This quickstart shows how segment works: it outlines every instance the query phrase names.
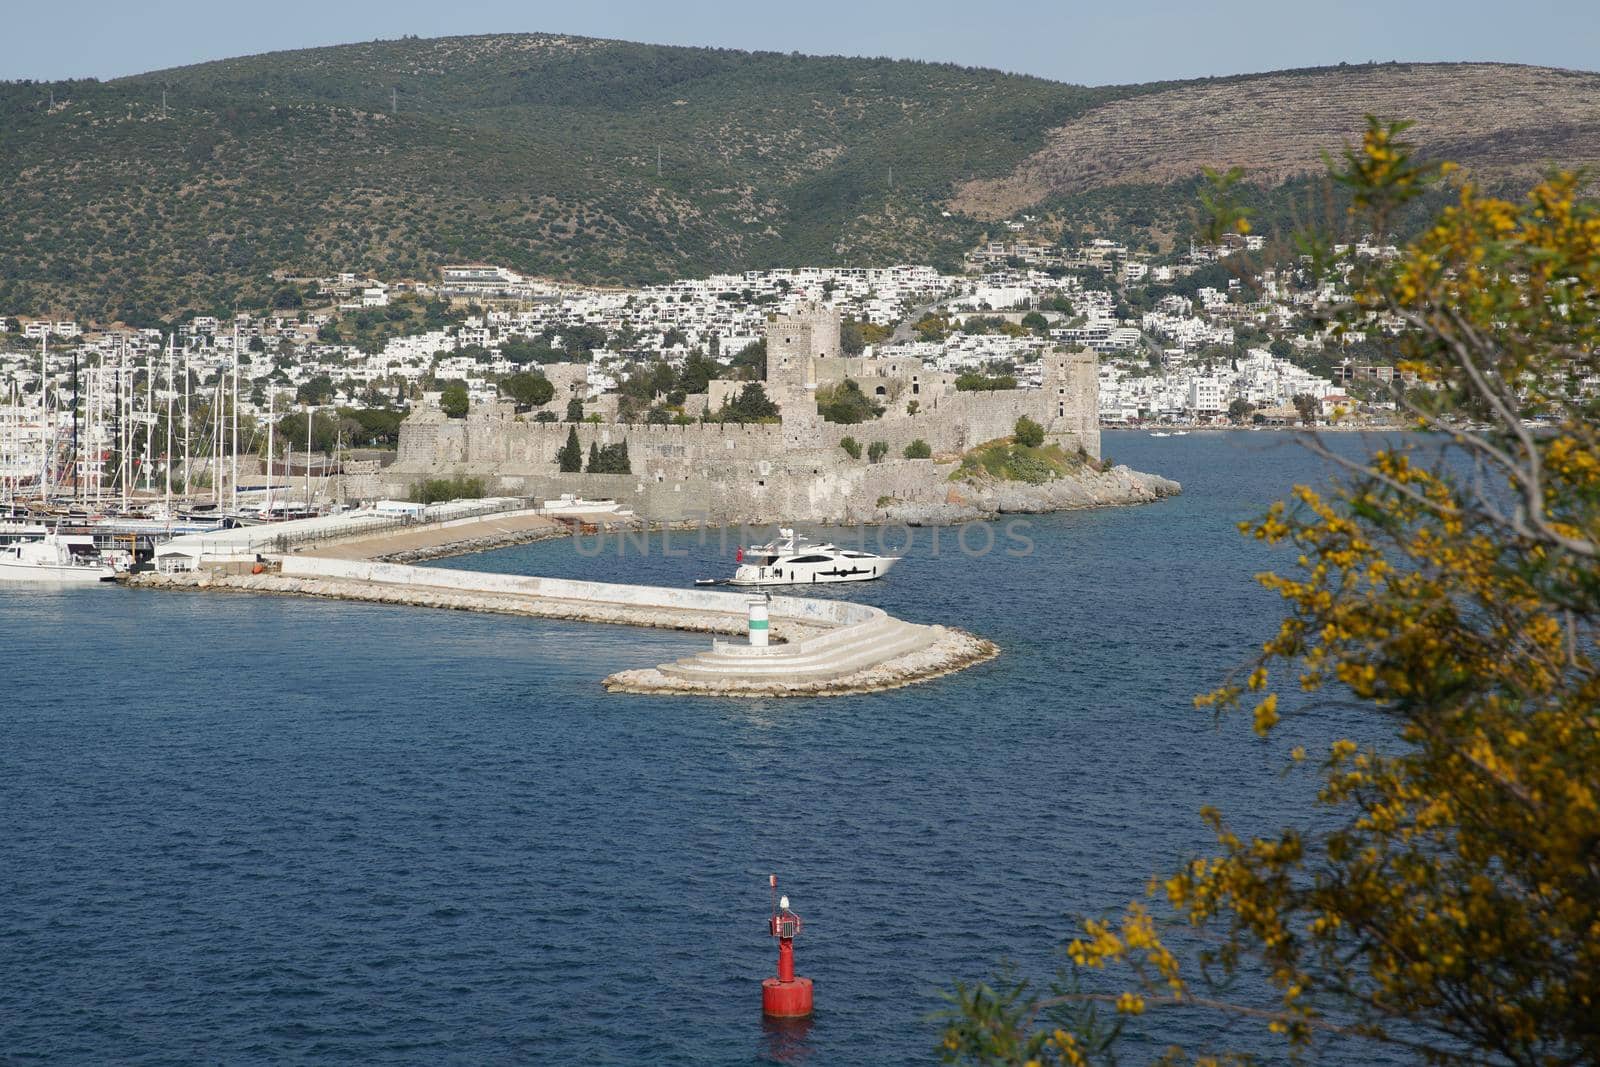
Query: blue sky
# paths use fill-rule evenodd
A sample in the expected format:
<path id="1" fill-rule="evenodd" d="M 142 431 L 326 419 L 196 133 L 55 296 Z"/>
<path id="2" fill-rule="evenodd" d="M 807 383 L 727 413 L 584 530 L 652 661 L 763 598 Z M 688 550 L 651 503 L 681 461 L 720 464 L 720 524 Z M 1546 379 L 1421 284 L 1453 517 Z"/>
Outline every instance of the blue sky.
<path id="1" fill-rule="evenodd" d="M 110 77 L 229 56 L 414 34 L 428 36 L 499 32 L 548 31 L 676 44 L 936 60 L 995 67 L 1084 84 L 1123 83 L 1373 60 L 1491 60 L 1590 69 L 1600 66 L 1600 4 L 1593 0 L 1529 0 L 1508 6 L 1503 0 L 1336 0 L 1315 4 L 1302 0 L 964 0 L 795 0 L 788 2 L 705 0 L 317 0 L 162 0 L 158 4 L 129 0 L 4 0 L 0 7 L 0 78 Z"/>

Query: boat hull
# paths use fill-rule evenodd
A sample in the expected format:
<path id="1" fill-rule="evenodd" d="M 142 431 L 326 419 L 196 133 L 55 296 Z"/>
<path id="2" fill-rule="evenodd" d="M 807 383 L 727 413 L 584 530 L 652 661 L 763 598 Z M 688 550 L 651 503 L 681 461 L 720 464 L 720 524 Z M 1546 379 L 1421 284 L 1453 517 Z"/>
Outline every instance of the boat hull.
<path id="1" fill-rule="evenodd" d="M 869 558 L 837 560 L 807 568 L 781 565 L 775 569 L 782 572 L 774 575 L 774 568 L 743 567 L 726 583 L 733 586 L 754 587 L 830 584 L 875 580 L 887 574 L 900 557 L 873 557 Z"/>
<path id="2" fill-rule="evenodd" d="M 0 562 L 0 582 L 21 582 L 59 584 L 93 584 L 115 580 L 115 572 L 110 567 L 15 563 Z"/>

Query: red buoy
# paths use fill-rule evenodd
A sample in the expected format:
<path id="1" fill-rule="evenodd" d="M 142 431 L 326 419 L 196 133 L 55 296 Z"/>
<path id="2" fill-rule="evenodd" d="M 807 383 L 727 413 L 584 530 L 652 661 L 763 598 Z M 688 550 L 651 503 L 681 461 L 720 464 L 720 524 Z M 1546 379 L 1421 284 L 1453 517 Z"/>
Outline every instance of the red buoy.
<path id="1" fill-rule="evenodd" d="M 801 917 L 789 910 L 788 897 L 774 900 L 769 925 L 769 934 L 779 939 L 779 951 L 777 975 L 763 980 L 763 1014 L 779 1018 L 801 1018 L 813 1014 L 813 984 L 811 978 L 797 977 L 794 972 L 793 941 L 803 927 Z M 771 890 L 776 899 L 776 875 L 772 874 L 769 879 Z"/>

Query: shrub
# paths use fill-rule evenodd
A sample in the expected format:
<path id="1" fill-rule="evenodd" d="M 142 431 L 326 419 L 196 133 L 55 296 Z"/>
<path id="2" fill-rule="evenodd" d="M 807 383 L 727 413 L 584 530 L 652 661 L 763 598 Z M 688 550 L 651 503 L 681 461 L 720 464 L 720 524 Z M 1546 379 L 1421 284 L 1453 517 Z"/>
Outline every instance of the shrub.
<path id="1" fill-rule="evenodd" d="M 1018 419 L 1014 427 L 1014 438 L 1017 444 L 1031 448 L 1040 446 L 1044 443 L 1045 431 L 1041 425 L 1028 417 L 1024 416 Z"/>
<path id="2" fill-rule="evenodd" d="M 819 387 L 816 392 L 816 400 L 819 413 L 825 421 L 841 424 L 856 424 L 881 416 L 884 410 L 863 392 L 858 383 L 851 379 L 845 379 L 842 383 Z"/>
<path id="3" fill-rule="evenodd" d="M 440 501 L 483 497 L 485 492 L 483 479 L 458 476 L 450 479 L 430 479 L 422 482 L 412 488 L 410 495 L 412 501 L 427 505 Z"/>
<path id="4" fill-rule="evenodd" d="M 889 448 L 887 443 L 881 440 L 872 442 L 868 449 L 867 453 L 869 462 L 874 463 L 880 462 L 888 452 Z"/>
<path id="5" fill-rule="evenodd" d="M 1012 390 L 1017 388 L 1016 378 L 1011 375 L 1000 375 L 990 376 L 975 372 L 965 372 L 957 377 L 955 386 L 958 391 L 987 391 Z"/>
<path id="6" fill-rule="evenodd" d="M 862 448 L 859 442 L 850 436 L 846 436 L 840 442 L 840 446 L 852 459 L 859 460 L 862 454 Z"/>
<path id="7" fill-rule="evenodd" d="M 932 454 L 931 448 L 925 441 L 919 438 L 907 445 L 903 451 L 904 457 L 908 459 L 930 459 Z"/>

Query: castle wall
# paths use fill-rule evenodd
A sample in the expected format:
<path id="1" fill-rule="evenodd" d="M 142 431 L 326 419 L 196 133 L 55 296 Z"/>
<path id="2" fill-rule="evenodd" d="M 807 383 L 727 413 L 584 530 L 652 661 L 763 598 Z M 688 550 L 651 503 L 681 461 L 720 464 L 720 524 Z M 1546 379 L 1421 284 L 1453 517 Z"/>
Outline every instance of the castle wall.
<path id="1" fill-rule="evenodd" d="M 873 517 L 878 501 L 887 496 L 900 500 L 940 500 L 950 465 L 892 459 L 879 464 L 857 463 L 830 465 L 819 460 L 811 466 L 795 465 L 743 472 L 727 469 L 708 476 L 660 482 L 634 475 L 535 473 L 501 473 L 486 476 L 486 492 L 544 501 L 570 492 L 592 499 L 613 499 L 647 520 L 674 522 L 700 522 L 711 524 L 865 521 Z M 388 468 L 379 475 L 383 495 L 404 499 L 428 474 Z"/>
<path id="2" fill-rule="evenodd" d="M 383 475 L 387 490 L 401 496 L 413 482 L 432 475 L 465 474 L 491 479 L 496 493 L 545 498 L 565 492 L 615 497 L 650 519 L 714 521 L 843 521 L 870 516 L 878 498 L 931 499 L 943 488 L 932 463 L 899 458 L 911 441 L 924 440 L 936 455 L 950 455 L 1011 434 L 1019 417 L 1035 419 L 1058 444 L 1099 457 L 1097 357 L 1091 352 L 1043 354 L 1042 388 L 984 392 L 949 391 L 946 378 L 913 360 L 849 361 L 838 355 L 838 311 L 813 305 L 791 316 L 776 316 L 768 323 L 768 394 L 783 414 L 776 424 L 625 425 L 613 423 L 542 423 L 512 416 L 505 404 L 474 409 L 466 419 L 446 419 L 438 410 L 420 410 L 401 425 L 398 462 Z M 814 390 L 819 366 L 830 381 L 838 370 L 874 371 L 852 376 L 887 410 L 881 419 L 850 426 L 824 423 L 816 411 Z M 575 427 L 581 451 L 626 440 L 634 474 L 608 476 L 559 473 L 557 455 Z M 887 460 L 877 465 L 850 459 L 838 445 L 848 435 L 867 448 L 877 440 L 890 446 Z M 711 399 L 743 384 L 713 381 Z M 911 399 L 919 401 L 916 415 L 905 412 Z"/>

